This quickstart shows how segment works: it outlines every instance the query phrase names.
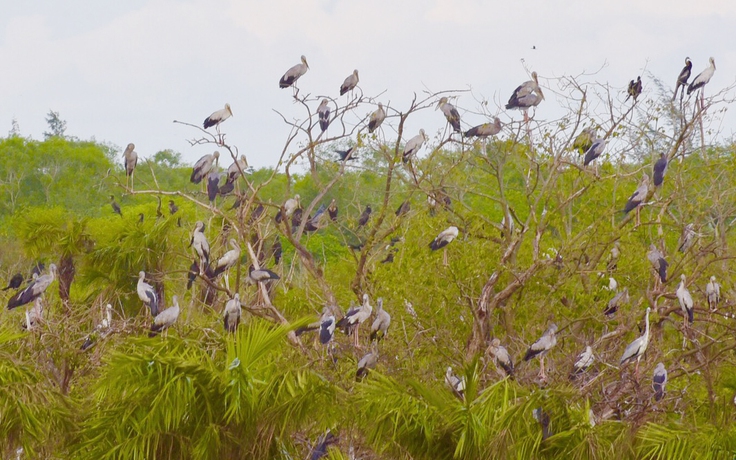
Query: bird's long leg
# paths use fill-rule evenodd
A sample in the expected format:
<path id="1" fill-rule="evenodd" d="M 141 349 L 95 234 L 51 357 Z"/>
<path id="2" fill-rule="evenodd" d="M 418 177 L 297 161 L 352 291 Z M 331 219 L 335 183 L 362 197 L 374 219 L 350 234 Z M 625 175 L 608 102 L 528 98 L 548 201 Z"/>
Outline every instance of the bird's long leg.
<path id="1" fill-rule="evenodd" d="M 637 360 L 635 368 L 635 380 L 638 384 L 639 378 L 639 370 L 640 356 Z"/>
<path id="2" fill-rule="evenodd" d="M 359 337 L 358 332 L 359 334 L 359 329 L 360 323 L 357 323 L 357 324 L 354 330 L 354 344 L 355 348 L 360 348 L 359 341 Z"/>
<path id="3" fill-rule="evenodd" d="M 539 376 L 541 378 L 539 379 L 546 380 L 545 368 L 544 361 L 544 355 L 541 355 L 540 358 L 540 372 Z"/>
<path id="4" fill-rule="evenodd" d="M 448 265 L 448 257 L 447 250 L 446 247 L 443 251 L 443 264 L 446 268 Z"/>

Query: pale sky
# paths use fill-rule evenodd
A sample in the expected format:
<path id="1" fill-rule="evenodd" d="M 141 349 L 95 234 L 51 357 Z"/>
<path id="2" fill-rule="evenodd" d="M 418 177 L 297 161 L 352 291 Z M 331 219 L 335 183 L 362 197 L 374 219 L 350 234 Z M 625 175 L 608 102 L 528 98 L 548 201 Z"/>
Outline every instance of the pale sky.
<path id="1" fill-rule="evenodd" d="M 304 93 L 337 95 L 340 84 L 356 67 L 360 72 L 360 85 L 365 95 L 385 94 L 379 99 L 405 110 L 415 91 L 472 88 L 475 95 L 503 104 L 517 85 L 529 78 L 524 66 L 538 72 L 543 87 L 545 78 L 591 72 L 603 67 L 595 80 L 623 87 L 645 69 L 673 87 L 686 55 L 693 59 L 693 76 L 707 67 L 709 55 L 715 57 L 717 70 L 710 84 L 715 91 L 736 81 L 736 3 L 732 0 L 687 1 L 681 0 L 624 0 L 597 2 L 573 0 L 476 1 L 472 0 L 375 0 L 371 1 L 299 0 L 244 1 L 212 0 L 130 0 L 115 2 L 88 0 L 6 2 L 0 20 L 0 134 L 5 137 L 16 117 L 23 135 L 42 140 L 47 111 L 56 110 L 67 123 L 67 134 L 122 146 L 134 141 L 142 158 L 164 149 L 178 150 L 189 163 L 214 149 L 205 146 L 191 147 L 186 141 L 197 133 L 171 122 L 175 119 L 197 123 L 229 101 L 235 116 L 222 125 L 230 143 L 238 145 L 255 167 L 275 165 L 289 131 L 273 109 L 292 117 L 303 114 L 292 102 L 291 89 L 279 90 L 278 79 L 305 54 L 311 69 L 298 83 Z M 409 123 L 405 140 L 424 128 L 430 135 L 446 125 L 439 112 L 427 112 Z M 469 93 L 454 101 L 461 110 L 477 111 L 479 103 Z M 554 112 L 555 99 L 548 97 L 537 110 L 539 120 Z M 462 119 L 468 126 L 488 121 L 470 113 Z M 732 116 L 722 128 L 727 137 L 736 132 Z M 501 120 L 520 119 L 518 112 L 500 113 Z"/>

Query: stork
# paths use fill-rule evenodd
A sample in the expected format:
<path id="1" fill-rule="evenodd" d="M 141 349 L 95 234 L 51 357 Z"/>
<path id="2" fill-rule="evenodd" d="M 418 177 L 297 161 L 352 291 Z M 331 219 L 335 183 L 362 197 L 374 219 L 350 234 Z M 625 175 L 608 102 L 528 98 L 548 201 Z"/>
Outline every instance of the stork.
<path id="1" fill-rule="evenodd" d="M 678 242 L 678 252 L 685 253 L 693 244 L 697 235 L 695 231 L 693 223 L 688 223 L 683 229 L 680 238 Z"/>
<path id="2" fill-rule="evenodd" d="M 490 136 L 494 136 L 500 132 L 502 128 L 502 125 L 500 119 L 494 116 L 493 123 L 484 123 L 480 125 L 474 127 L 465 132 L 465 137 L 475 137 L 486 138 Z"/>
<path id="3" fill-rule="evenodd" d="M 114 195 L 110 195 L 110 202 L 113 212 L 117 214 L 122 218 L 122 214 L 121 209 L 119 205 L 116 201 Z"/>
<path id="4" fill-rule="evenodd" d="M 201 183 L 203 179 L 207 176 L 212 169 L 214 163 L 218 160 L 220 155 L 219 151 L 216 151 L 211 154 L 207 154 L 202 157 L 194 164 L 192 172 L 190 177 L 190 181 L 195 184 Z"/>
<path id="5" fill-rule="evenodd" d="M 219 133 L 219 125 L 227 119 L 234 115 L 233 114 L 230 106 L 227 102 L 223 109 L 218 110 L 214 112 L 208 117 L 204 120 L 203 125 L 204 129 L 211 128 L 209 127 L 215 126 Z"/>
<path id="6" fill-rule="evenodd" d="M 708 84 L 714 73 L 716 69 L 714 58 L 710 56 L 709 61 L 709 66 L 694 78 L 687 88 L 687 94 L 689 95 L 693 92 L 703 87 Z M 702 96 L 702 90 L 701 92 L 701 98 Z"/>
<path id="7" fill-rule="evenodd" d="M 7 309 L 11 310 L 29 303 L 41 296 L 55 279 L 57 272 L 57 267 L 53 264 L 49 264 L 49 273 L 39 276 L 34 280 L 24 289 L 18 292 L 8 300 Z"/>
<path id="8" fill-rule="evenodd" d="M 445 117 L 447 121 L 452 127 L 455 132 L 461 132 L 460 119 L 459 113 L 455 107 L 449 102 L 447 97 L 442 97 L 439 101 L 435 109 L 436 110 L 441 110 Z"/>
<path id="9" fill-rule="evenodd" d="M 259 283 L 264 282 L 271 280 L 278 280 L 280 279 L 279 275 L 272 271 L 264 268 L 256 269 L 252 264 L 249 268 L 249 279 L 253 282 Z"/>
<path id="10" fill-rule="evenodd" d="M 538 83 L 538 77 L 536 72 L 532 72 L 531 77 L 532 79 L 523 83 L 516 88 L 505 107 L 508 109 L 520 109 L 524 111 L 524 120 L 527 124 L 529 120 L 528 113 L 528 108 L 535 107 L 545 98 Z"/>
<path id="11" fill-rule="evenodd" d="M 138 159 L 138 154 L 134 151 L 135 147 L 134 143 L 129 143 L 123 153 L 124 161 L 124 168 L 126 172 L 126 186 L 128 185 L 127 181 L 130 180 L 130 186 L 131 192 L 133 189 L 133 181 L 134 171 L 136 167 Z"/>
<path id="12" fill-rule="evenodd" d="M 217 277 L 237 264 L 240 259 L 241 251 L 240 247 L 235 239 L 229 239 L 229 245 L 231 249 L 221 256 L 215 264 L 213 271 L 214 276 Z"/>
<path id="13" fill-rule="evenodd" d="M 694 315 L 694 309 L 693 300 L 691 295 L 685 284 L 686 282 L 686 278 L 685 274 L 681 274 L 681 281 L 676 291 L 676 296 L 683 312 L 685 328 L 686 327 L 693 323 Z"/>
<path id="14" fill-rule="evenodd" d="M 716 276 L 711 276 L 709 281 L 706 287 L 706 295 L 708 302 L 711 311 L 716 311 L 720 300 L 720 285 L 716 281 Z"/>
<path id="15" fill-rule="evenodd" d="M 638 381 L 639 371 L 639 364 L 647 348 L 649 340 L 649 315 L 651 308 L 647 306 L 645 320 L 645 330 L 644 334 L 633 341 L 627 346 L 620 360 L 620 366 L 624 365 L 635 360 L 636 360 L 636 365 L 635 372 L 636 378 Z"/>
<path id="16" fill-rule="evenodd" d="M 655 401 L 661 400 L 664 394 L 667 381 L 667 371 L 663 363 L 659 362 L 656 367 L 653 374 L 653 380 L 652 387 L 655 393 L 654 396 Z"/>
<path id="17" fill-rule="evenodd" d="M 448 366 L 445 375 L 445 383 L 453 392 L 460 400 L 464 399 L 464 392 L 466 388 L 466 384 L 465 377 L 459 377 L 454 374 L 452 368 Z"/>
<path id="18" fill-rule="evenodd" d="M 239 293 L 235 293 L 232 299 L 228 300 L 226 303 L 223 315 L 224 325 L 225 331 L 232 333 L 236 331 L 241 319 L 242 310 Z"/>
<path id="19" fill-rule="evenodd" d="M 647 258 L 650 262 L 654 270 L 657 272 L 658 276 L 657 280 L 661 281 L 664 284 L 667 280 L 667 269 L 669 265 L 662 253 L 658 250 L 654 244 L 651 244 L 649 250 L 647 254 Z"/>
<path id="20" fill-rule="evenodd" d="M 369 133 L 372 133 L 381 126 L 386 117 L 386 113 L 383 106 L 379 101 L 377 110 L 372 113 L 370 117 L 368 127 Z"/>
<path id="21" fill-rule="evenodd" d="M 345 334 L 352 332 L 354 339 L 354 345 L 356 348 L 360 348 L 359 341 L 359 326 L 370 317 L 373 309 L 369 301 L 369 297 L 367 293 L 363 293 L 363 304 L 359 307 L 348 310 L 345 316 L 338 321 L 336 325 L 344 330 Z"/>
<path id="22" fill-rule="evenodd" d="M 95 327 L 95 329 L 92 334 L 88 335 L 85 340 L 80 349 L 83 351 L 88 349 L 94 345 L 98 339 L 104 338 L 110 333 L 112 324 L 112 312 L 113 308 L 111 304 L 107 303 L 105 307 L 104 315 L 100 322 Z"/>
<path id="23" fill-rule="evenodd" d="M 635 209 L 636 211 L 636 226 L 640 225 L 640 209 L 643 205 L 648 194 L 649 186 L 649 176 L 645 173 L 642 177 L 640 184 L 635 191 L 630 197 L 627 202 L 624 209 L 624 213 L 628 213 Z"/>
<path id="24" fill-rule="evenodd" d="M 673 101 L 675 100 L 678 92 L 682 87 L 681 96 L 681 101 L 683 97 L 688 84 L 688 79 L 690 78 L 692 69 L 692 63 L 689 57 L 685 57 L 685 65 L 679 75 L 677 79 L 675 91 L 673 95 Z"/>
<path id="25" fill-rule="evenodd" d="M 540 360 L 540 372 L 539 376 L 541 380 L 545 381 L 546 377 L 544 365 L 544 358 L 551 348 L 555 346 L 557 341 L 555 333 L 557 332 L 558 328 L 556 324 L 552 323 L 550 326 L 540 338 L 530 346 L 525 355 L 524 360 L 528 361 L 539 355 Z"/>
<path id="26" fill-rule="evenodd" d="M 606 309 L 604 310 L 604 314 L 608 317 L 613 316 L 621 306 L 629 301 L 629 297 L 628 288 L 624 288 L 623 290 L 619 292 L 611 299 L 607 305 Z"/>
<path id="27" fill-rule="evenodd" d="M 586 152 L 584 158 L 584 166 L 586 166 L 592 162 L 592 161 L 601 156 L 605 149 L 606 145 L 606 140 L 602 138 L 597 138 Z"/>
<path id="28" fill-rule="evenodd" d="M 376 349 L 373 349 L 361 358 L 358 364 L 358 368 L 356 372 L 356 381 L 362 380 L 369 372 L 369 370 L 374 368 L 378 361 L 379 355 Z"/>
<path id="29" fill-rule="evenodd" d="M 280 80 L 279 85 L 281 89 L 287 88 L 293 85 L 294 91 L 294 96 L 298 95 L 298 89 L 295 84 L 298 79 L 306 73 L 309 68 L 306 57 L 302 54 L 300 63 L 295 65 L 288 70 L 285 73 Z"/>
<path id="30" fill-rule="evenodd" d="M 420 150 L 423 145 L 428 139 L 423 129 L 420 129 L 419 134 L 411 138 L 405 145 L 402 156 L 402 160 L 404 164 L 408 163 L 416 154 Z"/>
<path id="31" fill-rule="evenodd" d="M 352 74 L 345 78 L 343 83 L 340 88 L 340 94 L 341 96 L 353 90 L 357 85 L 359 81 L 358 71 L 359 70 L 355 69 Z"/>
<path id="32" fill-rule="evenodd" d="M 505 347 L 501 345 L 500 339 L 494 338 L 491 342 L 489 349 L 490 354 L 493 356 L 496 366 L 502 369 L 506 376 L 513 378 L 514 369 L 514 365 L 510 355 Z"/>
<path id="33" fill-rule="evenodd" d="M 582 130 L 576 137 L 573 142 L 572 146 L 573 150 L 577 150 L 580 154 L 584 154 L 592 147 L 595 140 L 598 139 L 595 128 L 591 127 L 587 127 Z"/>
<path id="34" fill-rule="evenodd" d="M 210 248 L 204 232 L 205 226 L 202 221 L 196 221 L 190 242 L 190 245 L 193 249 L 199 258 L 198 264 L 200 276 L 204 275 L 209 269 Z"/>
<path id="35" fill-rule="evenodd" d="M 570 374 L 570 380 L 572 380 L 580 374 L 584 373 L 594 362 L 595 360 L 591 345 L 587 345 L 584 351 L 579 354 L 573 366 L 573 369 Z"/>
<path id="36" fill-rule="evenodd" d="M 159 332 L 167 330 L 174 324 L 178 317 L 180 312 L 180 309 L 177 296 L 173 296 L 172 303 L 173 305 L 156 315 L 150 329 L 149 337 L 155 337 Z"/>
<path id="37" fill-rule="evenodd" d="M 379 341 L 386 337 L 388 329 L 391 323 L 391 315 L 383 309 L 383 299 L 378 297 L 377 304 L 376 317 L 371 326 L 370 341 L 378 340 Z"/>
<path id="38" fill-rule="evenodd" d="M 324 98 L 321 103 L 317 109 L 318 118 L 321 131 L 324 132 L 328 128 L 330 121 L 330 115 L 331 111 L 329 105 L 329 99 Z"/>
<path id="39" fill-rule="evenodd" d="M 158 308 L 159 304 L 157 295 L 153 287 L 149 284 L 145 282 L 145 272 L 140 270 L 137 286 L 137 293 L 140 299 L 144 304 L 144 305 L 150 309 L 151 314 L 154 318 L 159 314 Z"/>
<path id="40" fill-rule="evenodd" d="M 655 163 L 653 169 L 653 182 L 655 187 L 662 186 L 668 163 L 667 157 L 665 153 L 661 153 L 659 159 Z"/>

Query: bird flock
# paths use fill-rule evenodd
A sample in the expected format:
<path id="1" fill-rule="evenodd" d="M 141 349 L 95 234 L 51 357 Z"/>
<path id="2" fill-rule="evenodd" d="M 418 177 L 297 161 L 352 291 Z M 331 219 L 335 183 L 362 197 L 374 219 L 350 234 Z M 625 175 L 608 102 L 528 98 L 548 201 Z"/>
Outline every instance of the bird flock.
<path id="1" fill-rule="evenodd" d="M 334 332 L 338 329 L 353 337 L 353 347 L 361 348 L 359 332 L 363 323 L 371 325 L 368 334 L 369 350 L 357 363 L 356 379 L 363 379 L 379 362 L 379 343 L 387 337 L 392 318 L 379 297 L 374 311 L 368 293 L 363 293 L 361 305 L 351 307 L 341 318 L 335 318 L 335 308 L 325 307 L 318 321 L 295 330 L 296 337 L 311 331 L 318 332 L 315 339 L 324 347 L 325 353 L 332 356 Z M 241 262 L 241 248 L 236 239 L 228 240 L 228 250 L 218 258 L 211 255 L 203 221 L 196 221 L 189 242 L 194 258 L 190 269 L 188 289 L 198 277 L 215 284 L 221 278 L 229 285 L 227 274 Z M 218 198 L 238 189 L 238 179 L 249 169 L 245 156 L 238 157 L 223 175 L 218 172 L 219 150 L 201 157 L 193 166 L 190 178 L 192 184 L 202 184 L 212 206 Z M 37 270 L 25 288 L 21 273 L 13 276 L 4 290 L 18 289 L 8 300 L 7 309 L 33 304 L 26 312 L 26 327 L 30 329 L 43 317 L 42 295 L 57 277 L 57 268 L 52 263 L 44 274 Z M 138 297 L 151 316 L 150 333 L 152 337 L 167 330 L 175 324 L 180 314 L 179 297 L 173 295 L 171 306 L 162 310 L 163 302 L 154 286 L 146 281 L 146 273 L 140 270 L 136 290 Z M 442 113 L 453 132 L 467 138 L 496 136 L 504 127 L 498 117 L 463 131 L 460 112 L 444 95 L 437 102 L 436 109 Z M 537 107 L 545 98 L 536 72 L 531 72 L 531 79 L 519 85 L 512 93 L 504 108 L 522 110 L 527 123 L 529 110 Z M 701 90 L 710 82 L 716 69 L 714 59 L 710 58 L 708 67 L 690 81 L 692 62 L 686 57 L 684 67 L 677 78 L 672 101 Z M 595 128 L 584 128 L 574 141 L 571 148 L 583 155 L 583 167 L 587 167 L 605 152 L 607 140 L 597 134 Z M 551 323 L 541 337 L 530 345 L 523 357 L 524 361 L 540 358 L 539 381 L 546 382 L 545 359 L 557 344 L 558 325 Z M 636 362 L 635 375 L 639 379 L 639 367 L 650 342 L 650 307 L 644 314 L 644 332 L 624 349 L 618 365 Z M 512 357 L 499 338 L 492 338 L 488 351 L 500 374 L 513 378 L 516 369 Z M 683 330 L 691 328 L 696 320 L 693 299 L 686 282 L 686 275 L 682 274 L 675 294 L 684 319 Z M 228 332 L 236 332 L 242 316 L 241 295 L 236 292 L 226 301 L 222 310 L 223 327 Z M 275 217 L 276 223 L 289 222 L 297 229 L 304 218 L 299 195 L 295 195 L 280 206 Z M 636 212 L 636 223 L 640 221 L 639 212 L 650 195 L 650 177 L 644 173 L 639 185 L 626 202 L 623 213 Z M 323 205 L 307 219 L 305 230 L 314 231 L 337 219 L 338 210 L 334 198 L 327 207 Z M 297 84 L 309 69 L 306 57 L 301 56 L 301 62 L 288 69 L 279 81 L 280 88 L 292 88 L 294 97 L 300 93 Z M 669 264 L 661 250 L 652 244 L 646 257 L 651 265 L 657 284 L 666 283 Z M 620 288 L 612 276 L 608 287 L 614 294 L 605 307 L 604 314 L 610 318 L 629 300 L 628 287 Z M 576 379 L 590 370 L 596 359 L 592 346 L 587 343 L 570 370 L 570 379 Z M 410 164 L 428 140 L 425 130 L 406 140 L 401 157 L 403 164 Z M 458 226 L 449 226 L 428 244 L 431 251 L 444 250 L 444 264 L 448 264 L 446 247 L 459 237 Z M 126 187 L 132 192 L 134 175 L 138 159 L 134 143 L 129 143 L 123 153 Z M 250 265 L 247 278 L 252 284 L 273 283 L 280 279 L 278 274 L 266 268 Z M 204 129 L 214 128 L 219 133 L 223 123 L 234 115 L 230 105 L 207 116 L 202 125 Z M 663 398 L 667 381 L 665 363 L 658 363 L 651 379 L 656 402 Z M 445 383 L 453 393 L 462 398 L 466 387 L 465 377 L 455 375 L 451 367 L 446 368 Z M 333 118 L 329 99 L 323 98 L 316 109 L 320 130 L 326 132 Z M 377 108 L 367 119 L 367 130 L 371 134 L 380 128 L 388 115 L 383 103 L 377 102 Z M 721 299 L 720 286 L 712 275 L 705 289 L 709 309 L 716 310 Z M 652 183 L 655 188 L 662 186 L 668 166 L 667 156 L 663 153 L 653 166 Z M 681 253 L 688 251 L 698 236 L 692 223 L 683 229 L 678 248 Z M 338 91 L 341 96 L 353 92 L 360 82 L 358 69 L 345 78 Z M 626 101 L 630 98 L 636 103 L 643 89 L 640 75 L 628 84 Z M 108 305 L 104 317 L 95 329 L 94 337 L 102 337 L 110 328 L 112 307 Z M 607 270 L 615 272 L 620 254 L 620 247 L 617 241 L 611 249 Z M 358 220 L 358 226 L 365 226 L 371 218 L 372 206 L 366 205 Z M 354 148 L 338 152 L 340 162 L 346 162 L 357 158 Z M 110 203 L 113 212 L 123 217 L 123 210 L 111 194 Z M 431 208 L 449 197 L 427 195 Z M 321 441 L 322 449 L 335 438 L 329 431 Z M 407 212 L 410 203 L 404 202 L 396 212 L 397 217 Z M 513 231 L 513 220 L 504 218 L 503 229 Z M 170 215 L 179 211 L 176 202 L 169 200 Z M 88 349 L 94 342 L 91 334 L 81 348 Z M 543 411 L 534 415 L 544 417 Z"/>

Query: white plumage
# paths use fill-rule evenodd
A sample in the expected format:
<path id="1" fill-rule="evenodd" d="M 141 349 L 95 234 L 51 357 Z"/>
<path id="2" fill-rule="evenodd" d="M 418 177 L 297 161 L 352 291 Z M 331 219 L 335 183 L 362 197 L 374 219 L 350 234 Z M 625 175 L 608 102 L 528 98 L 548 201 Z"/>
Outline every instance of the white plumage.
<path id="1" fill-rule="evenodd" d="M 403 152 L 402 159 L 404 163 L 408 163 L 409 160 L 412 159 L 421 148 L 424 143 L 427 139 L 427 137 L 424 130 L 421 128 L 419 134 L 410 139 L 406 144 Z"/>
<path id="2" fill-rule="evenodd" d="M 213 163 L 218 159 L 220 155 L 218 151 L 216 151 L 210 154 L 205 155 L 198 160 L 193 167 L 192 173 L 189 180 L 193 183 L 198 184 L 207 176 L 212 169 Z"/>
<path id="3" fill-rule="evenodd" d="M 288 70 L 282 77 L 279 83 L 280 88 L 286 88 L 290 86 L 294 85 L 297 80 L 306 73 L 309 68 L 306 57 L 302 54 L 300 63 L 295 65 Z"/>
<path id="4" fill-rule="evenodd" d="M 149 284 L 145 282 L 145 272 L 140 270 L 137 286 L 137 293 L 140 299 L 150 310 L 152 316 L 155 317 L 158 315 L 158 300 L 157 295 L 153 287 Z"/>
<path id="5" fill-rule="evenodd" d="M 453 241 L 458 236 L 459 232 L 458 228 L 454 226 L 451 226 L 440 233 L 429 245 L 432 251 L 434 251 L 443 248 Z"/>
<path id="6" fill-rule="evenodd" d="M 655 392 L 654 398 L 657 402 L 663 397 L 667 380 L 667 371 L 663 363 L 659 362 L 656 367 L 653 374 L 653 381 L 652 386 Z"/>
<path id="7" fill-rule="evenodd" d="M 686 327 L 688 324 L 692 324 L 693 320 L 694 313 L 693 308 L 693 300 L 689 290 L 685 287 L 686 277 L 683 273 L 681 276 L 681 281 L 677 289 L 676 294 L 684 316 Z"/>
<path id="8" fill-rule="evenodd" d="M 242 313 L 242 309 L 239 294 L 235 293 L 233 298 L 226 303 L 223 315 L 224 323 L 224 327 L 227 332 L 235 332 L 239 324 Z"/>
<path id="9" fill-rule="evenodd" d="M 591 346 L 588 345 L 583 352 L 579 354 L 575 363 L 574 364 L 573 369 L 570 376 L 572 378 L 577 375 L 584 372 L 594 363 L 595 359 Z"/>
<path id="10" fill-rule="evenodd" d="M 689 86 L 688 85 L 687 94 L 690 95 L 694 91 L 705 86 L 710 80 L 714 74 L 716 68 L 714 58 L 710 56 L 709 61 L 710 65 L 693 79 Z"/>
<path id="11" fill-rule="evenodd" d="M 556 324 L 552 323 L 550 326 L 540 338 L 530 346 L 525 355 L 524 360 L 528 361 L 539 355 L 540 359 L 540 378 L 544 380 L 546 377 L 544 365 L 544 357 L 549 351 L 552 348 L 556 345 L 556 332 L 558 328 Z"/>
<path id="12" fill-rule="evenodd" d="M 378 298 L 377 303 L 376 318 L 372 324 L 371 329 L 370 340 L 380 340 L 386 337 L 388 328 L 389 328 L 391 321 L 391 315 L 383 309 L 383 298 Z"/>
<path id="13" fill-rule="evenodd" d="M 466 386 L 465 378 L 456 376 L 452 371 L 452 367 L 448 367 L 446 371 L 445 377 L 445 381 L 448 386 L 456 395 L 462 399 L 464 397 L 464 393 Z"/>
<path id="14" fill-rule="evenodd" d="M 8 310 L 30 303 L 42 295 L 49 286 L 55 279 L 57 272 L 57 268 L 55 264 L 50 264 L 49 269 L 49 273 L 37 277 L 24 289 L 20 291 L 10 298 L 7 305 Z"/>
<path id="15" fill-rule="evenodd" d="M 214 112 L 208 117 L 203 121 L 203 127 L 206 129 L 210 127 L 215 126 L 219 128 L 219 124 L 229 118 L 233 115 L 230 105 L 226 103 L 223 109 L 218 110 Z"/>
<path id="16" fill-rule="evenodd" d="M 706 294 L 709 306 L 711 310 L 715 311 L 717 308 L 720 301 L 720 285 L 716 281 L 716 276 L 711 276 L 709 281 L 706 287 Z"/>
<path id="17" fill-rule="evenodd" d="M 357 85 L 359 81 L 358 71 L 359 70 L 355 69 L 352 74 L 345 78 L 343 83 L 340 88 L 340 95 L 343 95 L 348 92 L 354 89 Z"/>
<path id="18" fill-rule="evenodd" d="M 232 267 L 240 260 L 241 251 L 240 247 L 235 239 L 230 239 L 229 242 L 231 249 L 218 259 L 215 265 L 214 270 L 214 276 L 218 276 Z"/>
<path id="19" fill-rule="evenodd" d="M 514 365 L 510 355 L 505 347 L 501 345 L 499 338 L 494 338 L 491 343 L 489 350 L 494 359 L 495 364 L 501 368 L 502 368 L 506 376 L 513 376 L 514 369 Z"/>
<path id="20" fill-rule="evenodd" d="M 204 233 L 204 223 L 201 221 L 197 221 L 190 241 L 190 246 L 193 248 L 199 259 L 199 272 L 200 276 L 207 272 L 209 265 L 210 249 L 209 244 Z"/>
<path id="21" fill-rule="evenodd" d="M 459 113 L 455 107 L 449 102 L 447 97 L 442 97 L 438 103 L 436 110 L 440 109 L 448 122 L 453 128 L 456 133 L 461 131 L 460 121 L 460 117 Z"/>
<path id="22" fill-rule="evenodd" d="M 331 111 L 329 105 L 329 99 L 323 99 L 317 110 L 319 121 L 320 128 L 322 132 L 326 131 L 329 125 L 330 121 L 330 115 Z"/>
<path id="23" fill-rule="evenodd" d="M 173 296 L 172 303 L 173 305 L 160 313 L 155 317 L 151 327 L 151 332 L 149 333 L 149 337 L 153 337 L 158 333 L 169 328 L 174 324 L 178 317 L 180 312 L 180 309 L 177 296 Z"/>
<path id="24" fill-rule="evenodd" d="M 647 306 L 645 320 L 645 330 L 644 334 L 633 341 L 627 346 L 620 360 L 620 365 L 622 366 L 629 362 L 636 360 L 636 373 L 638 377 L 638 374 L 639 363 L 643 356 L 648 346 L 649 336 L 649 314 L 651 309 Z"/>

